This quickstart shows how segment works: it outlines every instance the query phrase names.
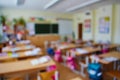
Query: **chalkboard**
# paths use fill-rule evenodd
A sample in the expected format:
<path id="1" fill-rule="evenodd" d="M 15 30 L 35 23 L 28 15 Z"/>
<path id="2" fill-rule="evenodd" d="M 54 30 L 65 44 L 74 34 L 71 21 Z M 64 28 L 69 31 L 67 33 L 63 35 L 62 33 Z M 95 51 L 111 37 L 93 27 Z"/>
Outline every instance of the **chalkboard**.
<path id="1" fill-rule="evenodd" d="M 38 34 L 43 34 L 56 33 L 57 35 L 58 31 L 58 24 L 35 24 L 35 33 Z"/>
<path id="2" fill-rule="evenodd" d="M 53 24 L 51 25 L 52 29 L 52 33 L 58 33 L 59 29 L 58 31 L 58 24 Z"/>

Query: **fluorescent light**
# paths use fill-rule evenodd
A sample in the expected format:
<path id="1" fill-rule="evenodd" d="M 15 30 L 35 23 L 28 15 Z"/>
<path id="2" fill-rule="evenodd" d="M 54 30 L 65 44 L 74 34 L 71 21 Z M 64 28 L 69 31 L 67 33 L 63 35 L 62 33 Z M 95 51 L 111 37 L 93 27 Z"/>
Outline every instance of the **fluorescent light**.
<path id="1" fill-rule="evenodd" d="M 17 0 L 17 5 L 20 6 L 18 5 L 23 5 L 25 2 L 25 0 Z"/>
<path id="2" fill-rule="evenodd" d="M 67 12 L 75 10 L 86 6 L 97 2 L 101 0 L 89 0 L 91 1 L 87 1 L 87 2 L 73 7 L 66 10 Z"/>
<path id="3" fill-rule="evenodd" d="M 58 2 L 60 0 L 52 0 L 51 2 L 44 7 L 44 9 L 46 9 L 52 6 Z"/>

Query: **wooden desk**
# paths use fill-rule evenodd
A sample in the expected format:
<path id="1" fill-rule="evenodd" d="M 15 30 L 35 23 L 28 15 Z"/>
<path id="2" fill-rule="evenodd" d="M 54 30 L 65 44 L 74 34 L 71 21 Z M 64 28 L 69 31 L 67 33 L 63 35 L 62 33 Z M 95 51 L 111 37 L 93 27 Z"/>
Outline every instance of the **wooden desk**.
<path id="1" fill-rule="evenodd" d="M 21 72 L 26 72 L 26 73 L 33 70 L 39 71 L 41 69 L 51 65 L 55 65 L 55 62 L 53 60 L 49 60 L 48 62 L 40 64 L 34 65 L 31 64 L 31 60 L 34 60 L 32 59 L 30 60 L 29 58 L 29 60 L 25 60 L 13 62 L 5 63 L 0 63 L 0 74 L 2 78 L 3 76 L 2 80 L 4 77 L 4 75 L 9 74 L 13 74 Z"/>
<path id="2" fill-rule="evenodd" d="M 75 52 L 76 56 L 81 56 L 88 55 L 101 50 L 100 48 L 95 48 L 89 47 L 85 47 L 83 48 L 79 48 L 82 49 L 86 51 L 87 51 L 87 53 L 83 53 Z"/>
<path id="3" fill-rule="evenodd" d="M 107 75 L 112 77 L 113 79 L 114 77 L 117 78 L 119 80 L 120 80 L 120 71 L 113 70 L 111 71 L 107 71 L 106 74 Z"/>
<path id="4" fill-rule="evenodd" d="M 77 77 L 75 78 L 69 80 L 83 80 L 81 78 Z"/>
<path id="5" fill-rule="evenodd" d="M 26 55 L 25 52 L 17 52 L 16 54 L 19 56 L 15 56 L 15 57 L 11 55 L 11 56 L 8 55 L 4 56 L 0 56 L 0 61 L 4 61 L 10 59 L 12 59 L 17 58 L 15 59 L 24 58 L 36 56 L 40 56 L 44 55 L 43 52 L 39 52 L 38 54 L 32 55 Z"/>
<path id="6" fill-rule="evenodd" d="M 15 52 L 13 51 L 17 52 L 21 52 L 24 51 L 31 50 L 35 47 L 31 45 L 26 45 L 28 46 L 21 46 L 13 48 L 9 46 L 8 47 L 4 47 L 2 50 L 2 52 Z"/>
<path id="7" fill-rule="evenodd" d="M 21 40 L 23 41 L 18 41 L 16 42 L 16 46 L 24 46 L 28 44 L 32 44 L 31 43 L 29 40 Z"/>
<path id="8" fill-rule="evenodd" d="M 83 47 L 83 45 L 77 45 L 75 44 L 72 43 L 68 44 L 61 44 L 57 46 L 58 49 L 65 50 L 74 48 Z"/>
<path id="9" fill-rule="evenodd" d="M 100 58 L 102 58 L 115 57 L 115 58 L 120 59 L 120 52 L 114 51 L 113 52 L 109 52 L 104 54 L 99 55 L 100 59 L 99 62 L 100 62 L 104 64 L 109 64 L 111 62 L 106 61 Z"/>

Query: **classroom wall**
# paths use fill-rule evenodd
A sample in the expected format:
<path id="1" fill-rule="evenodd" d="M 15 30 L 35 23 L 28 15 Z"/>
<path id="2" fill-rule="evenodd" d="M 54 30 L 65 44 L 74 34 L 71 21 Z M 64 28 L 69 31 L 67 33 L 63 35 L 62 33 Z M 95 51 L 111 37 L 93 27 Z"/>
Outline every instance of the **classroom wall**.
<path id="1" fill-rule="evenodd" d="M 115 19 L 114 26 L 115 26 L 113 36 L 112 38 L 114 43 L 120 44 L 120 4 L 116 4 L 118 5 L 114 5 L 114 10 L 115 8 L 114 12 L 115 16 L 114 14 Z"/>
<path id="2" fill-rule="evenodd" d="M 91 33 L 87 33 L 85 32 L 84 31 L 83 29 L 83 40 L 87 40 L 92 39 L 96 41 L 98 41 L 102 40 L 103 42 L 110 41 L 114 43 L 119 43 L 120 45 L 120 40 L 119 42 L 120 38 L 119 36 L 120 32 L 120 4 L 112 4 L 114 5 L 109 5 L 103 6 L 101 7 L 90 11 L 91 13 L 92 14 L 88 16 L 84 14 L 86 13 L 84 12 L 82 12 L 74 15 L 74 30 L 76 38 L 77 40 L 78 36 L 78 25 L 79 23 L 83 23 L 84 25 L 84 20 L 88 18 L 90 18 L 92 21 L 91 25 L 93 26 L 91 27 L 92 29 Z M 99 19 L 102 17 L 109 17 L 110 19 L 109 23 L 110 23 L 109 33 L 100 33 L 99 30 Z"/>
<path id="3" fill-rule="evenodd" d="M 50 12 L 44 12 L 37 10 L 30 10 L 16 9 L 12 9 L 5 8 L 1 9 L 2 14 L 7 15 L 10 20 L 14 18 L 18 18 L 22 17 L 26 20 L 27 20 L 31 17 L 40 17 L 44 18 L 48 20 L 51 20 L 52 22 L 56 22 L 56 19 L 72 19 L 72 15 L 70 14 L 66 14 L 64 13 L 62 14 Z"/>
<path id="4" fill-rule="evenodd" d="M 96 16 L 94 16 L 95 18 L 95 24 L 96 22 L 95 29 L 95 35 L 94 40 L 97 41 L 101 41 L 102 40 L 103 42 L 107 41 L 111 41 L 112 33 L 112 5 L 108 5 L 101 7 L 95 10 L 95 12 Z M 107 17 L 111 18 L 110 19 L 109 32 L 107 33 L 102 33 L 99 31 L 99 27 L 100 23 L 99 22 L 100 18 L 104 17 L 102 18 Z"/>
<path id="5" fill-rule="evenodd" d="M 89 40 L 93 39 L 93 11 L 87 11 L 91 14 L 90 15 L 86 15 L 86 12 L 84 12 L 77 14 L 74 15 L 74 27 L 75 37 L 77 40 L 78 36 L 78 24 L 81 23 L 83 24 L 83 31 L 82 29 L 83 33 L 83 40 Z M 84 27 L 85 23 L 84 25 L 86 19 L 90 19 L 91 21 L 91 31 L 90 32 L 86 32 Z"/>
<path id="6" fill-rule="evenodd" d="M 72 20 L 73 18 L 72 14 L 60 13 L 47 12 L 43 12 L 38 10 L 29 10 L 17 9 L 1 8 L 0 11 L 0 15 L 2 15 L 2 14 L 6 16 L 7 16 L 8 20 L 11 21 L 15 18 L 17 19 L 18 18 L 22 17 L 28 22 L 26 23 L 31 23 L 29 20 L 31 17 L 39 18 L 43 18 L 46 20 L 44 21 L 38 21 L 34 23 L 59 23 L 58 22 L 59 19 L 68 20 Z M 10 25 L 10 28 L 13 29 L 13 27 L 14 26 Z M 31 22 L 33 23 L 35 22 Z"/>

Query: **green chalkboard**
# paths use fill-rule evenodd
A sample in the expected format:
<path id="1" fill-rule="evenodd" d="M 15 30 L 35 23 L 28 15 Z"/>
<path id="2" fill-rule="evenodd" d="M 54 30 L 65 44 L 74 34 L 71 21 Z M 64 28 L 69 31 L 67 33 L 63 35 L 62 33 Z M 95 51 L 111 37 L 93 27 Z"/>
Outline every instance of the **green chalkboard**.
<path id="1" fill-rule="evenodd" d="M 56 33 L 57 35 L 58 31 L 58 24 L 35 24 L 35 33 L 38 34 L 43 34 Z"/>
<path id="2" fill-rule="evenodd" d="M 51 28 L 52 26 L 52 33 L 58 33 L 58 24 L 52 24 Z"/>

